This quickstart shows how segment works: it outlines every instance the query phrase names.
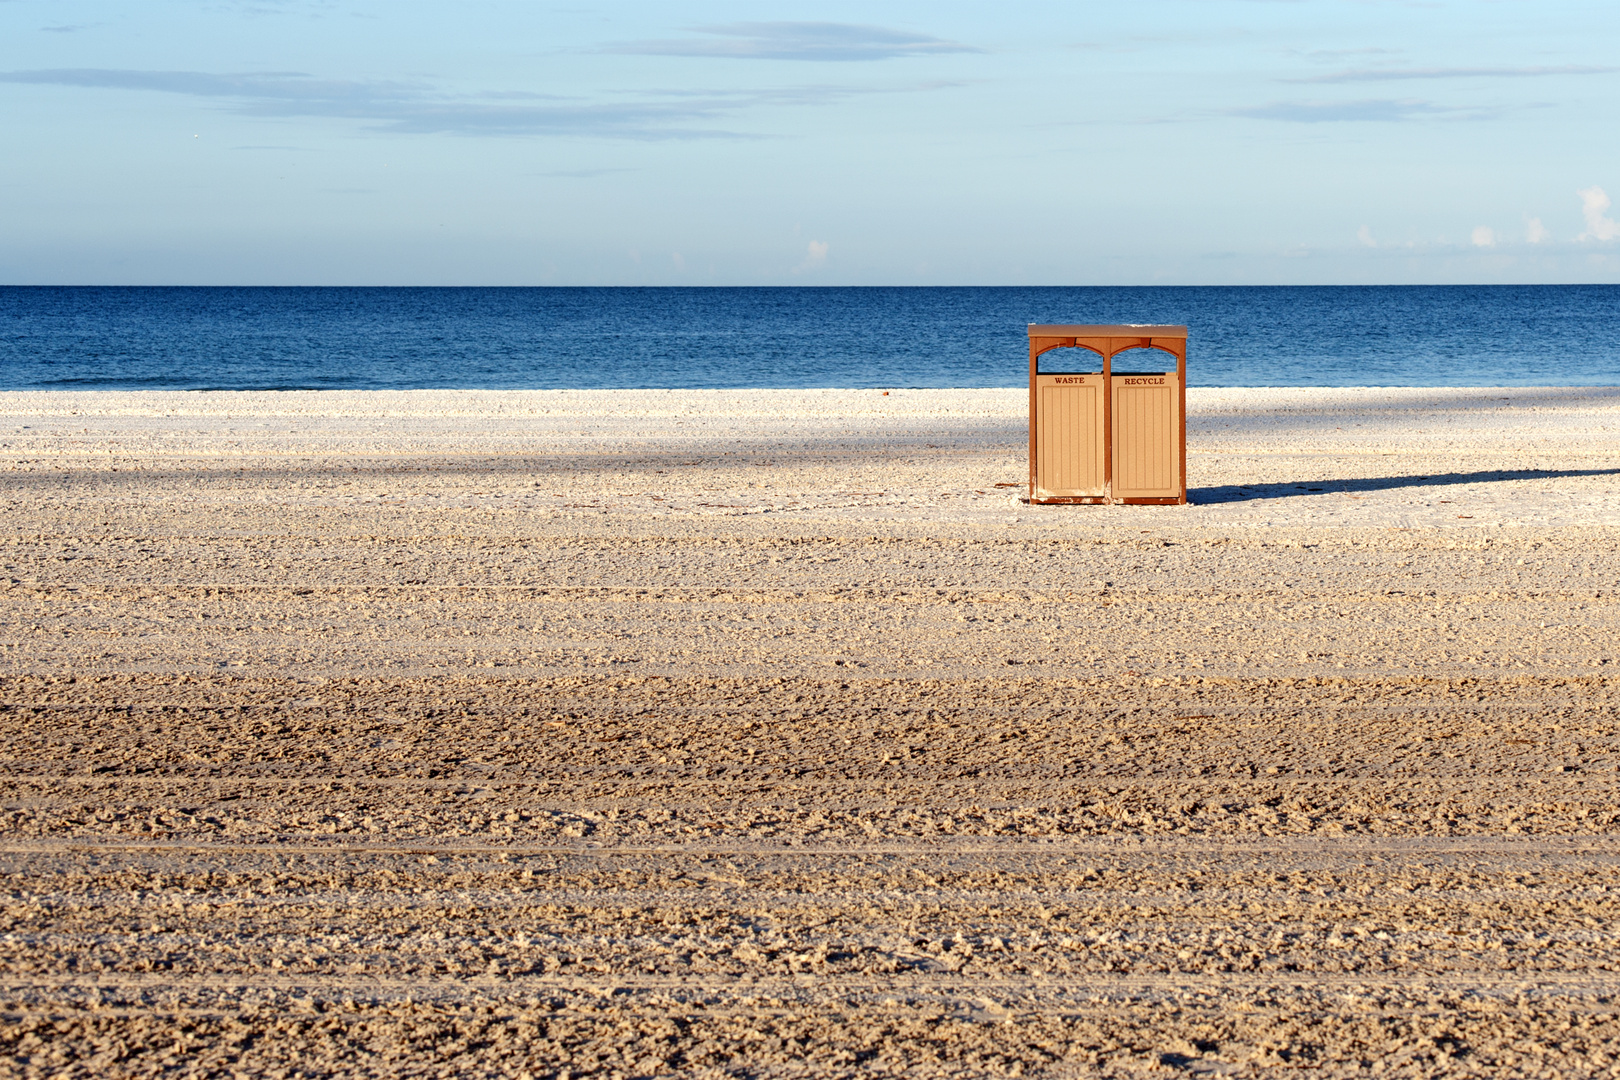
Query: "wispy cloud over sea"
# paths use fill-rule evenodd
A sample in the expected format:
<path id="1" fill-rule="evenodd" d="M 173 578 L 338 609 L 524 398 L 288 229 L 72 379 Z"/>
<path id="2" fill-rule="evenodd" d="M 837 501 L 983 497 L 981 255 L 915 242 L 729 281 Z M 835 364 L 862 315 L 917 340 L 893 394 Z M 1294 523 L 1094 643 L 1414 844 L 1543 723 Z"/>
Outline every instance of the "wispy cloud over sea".
<path id="1" fill-rule="evenodd" d="M 897 87 L 810 85 L 760 89 L 643 91 L 630 100 L 588 100 L 559 95 L 502 91 L 455 95 L 424 82 L 327 79 L 296 71 L 224 73 L 87 68 L 0 71 L 0 82 L 169 93 L 230 102 L 234 112 L 260 117 L 322 117 L 363 121 L 394 133 L 512 136 L 526 135 L 585 136 L 638 140 L 703 139 L 744 139 L 761 137 L 724 126 L 741 111 L 758 105 L 807 106 L 827 104 L 866 94 L 922 92 L 960 84 L 938 81 Z"/>
<path id="2" fill-rule="evenodd" d="M 1416 99 L 1378 99 L 1342 102 L 1332 101 L 1274 102 L 1263 105 L 1228 110 L 1226 115 L 1256 119 L 1306 123 L 1357 122 L 1401 122 L 1442 119 L 1457 120 L 1474 120 L 1491 118 L 1500 114 L 1501 109 L 1475 106 L 1449 106 Z"/>
<path id="3" fill-rule="evenodd" d="M 983 52 L 980 48 L 918 33 L 874 26 L 825 22 L 739 22 L 729 24 L 693 27 L 691 37 L 624 42 L 610 47 L 605 51 L 635 54 L 738 59 L 845 62 L 882 60 L 911 56 Z"/>
<path id="4" fill-rule="evenodd" d="M 1375 68 L 1340 71 L 1316 76 L 1289 78 L 1281 81 L 1299 84 L 1327 84 L 1413 80 L 1500 78 L 1526 78 L 1607 74 L 1620 73 L 1620 66 L 1598 66 L 1565 65 L 1533 67 L 1485 67 Z"/>

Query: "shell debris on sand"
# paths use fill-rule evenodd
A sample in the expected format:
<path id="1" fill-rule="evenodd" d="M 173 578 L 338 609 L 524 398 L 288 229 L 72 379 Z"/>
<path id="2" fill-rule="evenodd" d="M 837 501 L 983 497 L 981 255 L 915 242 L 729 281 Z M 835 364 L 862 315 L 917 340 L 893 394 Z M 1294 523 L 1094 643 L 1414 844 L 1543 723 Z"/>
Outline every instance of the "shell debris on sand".
<path id="1" fill-rule="evenodd" d="M 1189 507 L 1031 507 L 1020 504 L 1027 398 L 1023 390 L 169 393 L 1 393 L 0 722 L 4 727 L 6 921 L 0 939 L 4 1068 L 19 1075 L 197 1074 L 940 1075 L 1595 1075 L 1620 1066 L 1616 581 L 1620 579 L 1620 390 L 1518 389 L 1189 390 Z"/>

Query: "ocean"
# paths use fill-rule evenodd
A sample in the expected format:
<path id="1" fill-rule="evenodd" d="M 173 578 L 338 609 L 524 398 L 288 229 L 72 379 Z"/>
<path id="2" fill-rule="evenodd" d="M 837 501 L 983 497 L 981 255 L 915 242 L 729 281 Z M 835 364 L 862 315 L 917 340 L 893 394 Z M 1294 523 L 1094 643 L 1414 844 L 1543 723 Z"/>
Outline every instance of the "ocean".
<path id="1" fill-rule="evenodd" d="M 1191 386 L 1567 386 L 1620 384 L 1620 285 L 1563 286 L 579 288 L 0 287 L 0 389 L 808 388 L 1013 387 L 1027 384 L 1027 323 L 1187 323 Z"/>

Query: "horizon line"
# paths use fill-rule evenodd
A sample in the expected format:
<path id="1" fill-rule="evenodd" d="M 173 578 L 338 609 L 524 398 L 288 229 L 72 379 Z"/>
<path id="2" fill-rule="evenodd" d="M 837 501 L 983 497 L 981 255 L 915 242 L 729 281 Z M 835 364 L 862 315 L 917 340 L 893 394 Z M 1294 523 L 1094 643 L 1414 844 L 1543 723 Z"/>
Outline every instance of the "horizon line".
<path id="1" fill-rule="evenodd" d="M 419 289 L 465 290 L 522 289 L 679 289 L 702 290 L 740 289 L 819 290 L 848 289 L 1149 289 L 1288 288 L 1515 288 L 1620 287 L 1620 282 L 1567 282 L 1389 282 L 1239 283 L 1205 284 L 1179 283 L 1049 284 L 626 284 L 258 284 L 229 283 L 199 284 L 167 283 L 0 283 L 0 289 Z"/>

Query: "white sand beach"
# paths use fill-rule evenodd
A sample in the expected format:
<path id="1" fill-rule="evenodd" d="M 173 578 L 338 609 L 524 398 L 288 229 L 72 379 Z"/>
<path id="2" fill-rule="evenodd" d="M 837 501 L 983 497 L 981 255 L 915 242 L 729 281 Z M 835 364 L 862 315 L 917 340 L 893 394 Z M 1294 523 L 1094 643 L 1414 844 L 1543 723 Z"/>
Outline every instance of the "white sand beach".
<path id="1" fill-rule="evenodd" d="M 94 1075 L 118 1061 L 169 1062 L 175 1075 L 288 1070 L 377 1074 L 415 1068 L 481 1075 L 1119 1075 L 1198 1071 L 1222 1075 L 1596 1075 L 1620 1066 L 1620 1012 L 1613 1000 L 1619 805 L 1620 388 L 1188 390 L 1190 507 L 1027 506 L 1025 390 L 0 393 L 0 673 L 7 905 L 0 974 L 12 1054 L 50 1045 L 31 1074 Z"/>
<path id="2" fill-rule="evenodd" d="M 27 459 L 141 469 L 172 460 L 206 473 L 213 465 L 307 460 L 306 498 L 356 499 L 358 492 L 316 494 L 318 479 L 338 462 L 419 458 L 486 464 L 491 473 L 478 496 L 511 510 L 597 510 L 638 520 L 783 513 L 802 523 L 866 520 L 950 528 L 999 523 L 1010 512 L 1027 528 L 1067 530 L 1079 519 L 1091 526 L 1213 527 L 1246 525 L 1474 528 L 1620 524 L 1620 487 L 1613 474 L 1620 437 L 1620 389 L 1585 388 L 1205 389 L 1189 389 L 1189 484 L 1194 505 L 1167 515 L 1158 508 L 1023 512 L 1017 504 L 1027 472 L 1027 392 L 1023 390 L 419 391 L 0 393 L 0 447 L 25 470 Z M 428 508 L 469 493 L 432 483 L 390 493 L 392 505 Z M 693 452 L 705 458 L 700 468 L 677 463 Z M 534 466 L 528 483 L 518 482 L 519 464 Z M 574 506 L 585 496 L 607 500 L 597 507 Z"/>

